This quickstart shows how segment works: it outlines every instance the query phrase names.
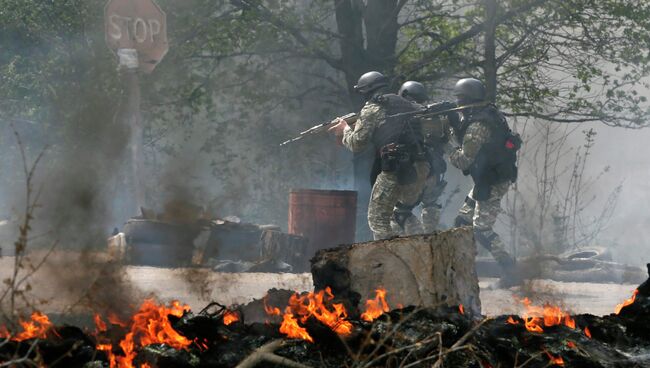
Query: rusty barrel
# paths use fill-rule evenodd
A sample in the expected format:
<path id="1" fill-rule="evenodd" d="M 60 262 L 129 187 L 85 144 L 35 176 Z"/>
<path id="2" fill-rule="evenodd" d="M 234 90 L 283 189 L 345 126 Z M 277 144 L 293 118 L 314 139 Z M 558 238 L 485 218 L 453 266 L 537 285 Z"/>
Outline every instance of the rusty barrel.
<path id="1" fill-rule="evenodd" d="M 355 241 L 357 193 L 356 191 L 300 189 L 290 191 L 289 200 L 288 233 L 303 236 L 309 239 L 310 258 L 319 250 L 336 246 L 340 244 L 351 244 Z"/>

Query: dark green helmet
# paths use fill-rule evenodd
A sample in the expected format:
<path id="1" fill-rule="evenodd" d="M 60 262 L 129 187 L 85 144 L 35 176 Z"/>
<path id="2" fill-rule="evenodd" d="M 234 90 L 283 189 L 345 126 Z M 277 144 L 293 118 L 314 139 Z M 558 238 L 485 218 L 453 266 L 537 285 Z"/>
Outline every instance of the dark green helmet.
<path id="1" fill-rule="evenodd" d="M 465 78 L 459 80 L 456 84 L 454 88 L 454 94 L 458 102 L 463 104 L 470 103 L 480 102 L 486 100 L 486 89 L 484 85 L 480 80 L 473 78 Z"/>
<path id="2" fill-rule="evenodd" d="M 408 99 L 417 103 L 421 104 L 429 100 L 426 89 L 423 84 L 415 81 L 408 81 L 403 83 L 399 90 L 398 95 L 404 98 Z"/>
<path id="3" fill-rule="evenodd" d="M 375 71 L 371 71 L 364 74 L 359 78 L 357 85 L 354 86 L 354 90 L 359 93 L 365 95 L 375 91 L 380 88 L 388 86 L 388 79 L 384 75 L 380 73 Z"/>

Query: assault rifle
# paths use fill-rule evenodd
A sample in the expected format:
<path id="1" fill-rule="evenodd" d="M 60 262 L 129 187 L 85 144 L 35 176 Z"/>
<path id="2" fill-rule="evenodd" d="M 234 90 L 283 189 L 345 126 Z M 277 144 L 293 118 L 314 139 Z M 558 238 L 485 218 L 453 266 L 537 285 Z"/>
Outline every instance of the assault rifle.
<path id="1" fill-rule="evenodd" d="M 397 117 L 431 117 L 440 115 L 444 115 L 453 112 L 457 112 L 466 109 L 476 107 L 480 107 L 485 106 L 489 104 L 487 101 L 471 104 L 461 106 L 457 106 L 455 103 L 447 101 L 443 101 L 437 103 L 425 105 L 423 109 L 391 115 L 386 117 L 392 118 Z"/>
<path id="2" fill-rule="evenodd" d="M 297 141 L 307 136 L 311 135 L 315 135 L 326 131 L 337 123 L 339 119 L 345 120 L 349 125 L 353 124 L 357 121 L 358 117 L 356 113 L 350 113 L 340 117 L 328 122 L 319 124 L 312 127 L 302 132 L 297 136 L 282 143 L 279 145 L 282 146 Z"/>

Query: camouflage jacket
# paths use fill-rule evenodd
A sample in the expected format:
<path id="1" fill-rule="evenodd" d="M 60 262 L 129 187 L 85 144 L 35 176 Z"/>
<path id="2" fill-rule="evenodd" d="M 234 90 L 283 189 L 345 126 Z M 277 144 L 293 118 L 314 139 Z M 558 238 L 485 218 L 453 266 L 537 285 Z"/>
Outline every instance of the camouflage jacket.
<path id="1" fill-rule="evenodd" d="M 483 121 L 473 121 L 468 126 L 463 137 L 458 137 L 463 141 L 460 149 L 454 151 L 449 154 L 449 159 L 450 163 L 462 171 L 466 171 L 470 169 L 476 159 L 479 152 L 484 145 L 490 141 L 491 130 L 487 122 Z"/>
<path id="2" fill-rule="evenodd" d="M 357 121 L 354 126 L 354 129 L 348 127 L 344 130 L 343 137 L 343 145 L 353 152 L 361 152 L 371 143 L 373 134 L 376 129 L 385 119 L 385 112 L 382 106 L 374 102 L 370 101 L 365 104 L 360 113 Z"/>

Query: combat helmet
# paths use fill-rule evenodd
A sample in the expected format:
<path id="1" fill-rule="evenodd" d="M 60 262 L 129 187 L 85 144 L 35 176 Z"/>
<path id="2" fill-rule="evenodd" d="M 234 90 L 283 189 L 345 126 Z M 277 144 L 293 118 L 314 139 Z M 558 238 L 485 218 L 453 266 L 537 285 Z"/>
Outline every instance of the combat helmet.
<path id="1" fill-rule="evenodd" d="M 408 81 L 403 83 L 399 90 L 398 94 L 402 97 L 413 101 L 421 104 L 425 102 L 429 99 L 426 89 L 423 84 L 415 81 Z"/>
<path id="2" fill-rule="evenodd" d="M 354 86 L 354 90 L 359 93 L 365 95 L 369 94 L 375 91 L 380 88 L 388 86 L 388 78 L 382 74 L 376 71 L 371 71 L 362 75 L 359 79 L 357 83 L 358 84 Z"/>
<path id="3" fill-rule="evenodd" d="M 486 89 L 484 85 L 480 80 L 473 78 L 465 78 L 459 80 L 456 84 L 454 88 L 454 94 L 457 100 L 461 104 L 474 103 L 484 101 L 486 97 Z"/>

